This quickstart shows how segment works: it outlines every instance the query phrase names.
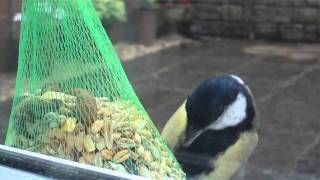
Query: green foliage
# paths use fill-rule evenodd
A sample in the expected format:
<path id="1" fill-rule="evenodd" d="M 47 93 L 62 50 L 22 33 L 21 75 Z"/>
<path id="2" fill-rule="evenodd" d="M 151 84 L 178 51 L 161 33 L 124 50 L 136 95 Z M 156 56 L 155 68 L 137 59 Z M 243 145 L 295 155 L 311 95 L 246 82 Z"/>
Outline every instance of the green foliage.
<path id="1" fill-rule="evenodd" d="M 107 22 L 107 23 L 116 22 L 125 22 L 127 19 L 126 15 L 127 17 L 126 11 L 125 4 L 123 0 L 93 0 L 94 6 L 100 19 Z"/>

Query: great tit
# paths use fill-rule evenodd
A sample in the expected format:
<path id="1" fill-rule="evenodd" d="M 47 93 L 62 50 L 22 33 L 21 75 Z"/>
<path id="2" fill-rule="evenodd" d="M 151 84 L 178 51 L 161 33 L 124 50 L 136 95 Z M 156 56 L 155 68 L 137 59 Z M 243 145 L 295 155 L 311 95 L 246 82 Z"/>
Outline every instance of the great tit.
<path id="1" fill-rule="evenodd" d="M 258 143 L 257 127 L 258 128 L 256 108 L 252 94 L 249 88 L 240 77 L 233 75 L 223 75 L 206 80 L 199 85 L 172 116 L 165 125 L 161 134 L 181 165 L 187 176 L 191 179 L 225 180 L 229 179 L 248 158 Z"/>

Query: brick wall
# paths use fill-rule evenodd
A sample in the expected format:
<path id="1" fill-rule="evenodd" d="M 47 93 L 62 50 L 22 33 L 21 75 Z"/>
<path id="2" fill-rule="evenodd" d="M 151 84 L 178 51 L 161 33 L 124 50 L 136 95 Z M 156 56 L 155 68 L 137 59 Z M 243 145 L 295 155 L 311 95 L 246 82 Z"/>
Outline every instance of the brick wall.
<path id="1" fill-rule="evenodd" d="M 194 10 L 194 20 L 191 30 L 193 34 L 203 36 L 221 36 L 254 37 L 263 37 L 275 39 L 296 40 L 303 40 L 320 41 L 320 0 L 193 0 Z"/>

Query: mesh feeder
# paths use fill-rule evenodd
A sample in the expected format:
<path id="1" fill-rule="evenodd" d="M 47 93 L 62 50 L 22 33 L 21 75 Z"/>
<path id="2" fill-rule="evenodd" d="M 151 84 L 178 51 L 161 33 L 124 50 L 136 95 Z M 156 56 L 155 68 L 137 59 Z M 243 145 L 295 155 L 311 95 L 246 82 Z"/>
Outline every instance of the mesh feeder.
<path id="1" fill-rule="evenodd" d="M 6 140 L 6 145 L 21 149 L 70 160 L 81 163 L 155 179 L 185 179 L 185 175 L 174 157 L 165 144 L 140 102 L 130 84 L 108 37 L 105 32 L 90 0 L 22 0 L 20 43 L 19 50 L 19 59 L 15 95 Z"/>

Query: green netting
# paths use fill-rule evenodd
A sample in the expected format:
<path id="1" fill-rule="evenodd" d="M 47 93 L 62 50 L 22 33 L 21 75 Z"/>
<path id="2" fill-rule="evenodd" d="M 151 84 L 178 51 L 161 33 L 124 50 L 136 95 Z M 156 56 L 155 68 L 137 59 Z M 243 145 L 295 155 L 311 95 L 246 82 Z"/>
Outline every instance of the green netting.
<path id="1" fill-rule="evenodd" d="M 164 179 L 168 178 L 181 179 L 185 176 L 176 160 L 164 143 L 135 94 L 124 72 L 120 62 L 97 16 L 90 0 L 23 0 L 22 5 L 22 18 L 18 69 L 15 94 L 6 141 L 6 145 L 54 156 L 96 166 L 158 179 Z"/>

